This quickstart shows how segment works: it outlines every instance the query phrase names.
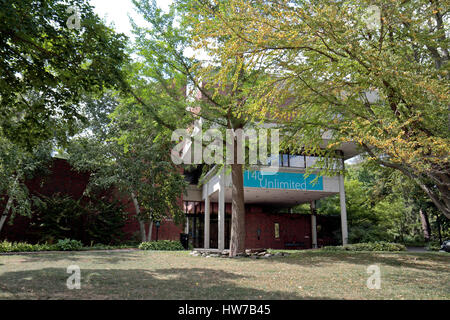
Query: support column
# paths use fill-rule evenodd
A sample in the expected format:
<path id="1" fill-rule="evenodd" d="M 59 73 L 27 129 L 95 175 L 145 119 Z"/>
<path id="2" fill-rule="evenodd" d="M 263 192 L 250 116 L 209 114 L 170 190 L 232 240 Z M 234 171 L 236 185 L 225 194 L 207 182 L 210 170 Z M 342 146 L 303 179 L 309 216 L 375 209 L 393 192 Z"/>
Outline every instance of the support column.
<path id="1" fill-rule="evenodd" d="M 314 200 L 310 202 L 311 214 L 311 225 L 312 243 L 312 247 L 313 249 L 318 248 L 317 241 L 317 231 L 316 212 L 316 207 L 315 202 Z"/>
<path id="2" fill-rule="evenodd" d="M 345 192 L 344 181 L 344 177 L 341 173 L 339 176 L 339 186 L 340 200 L 341 218 L 341 222 L 342 242 L 345 246 L 348 242 L 348 237 L 347 216 L 346 205 Z"/>
<path id="3" fill-rule="evenodd" d="M 219 188 L 218 205 L 219 209 L 218 216 L 218 248 L 221 252 L 222 251 L 224 250 L 225 240 L 225 169 L 222 169 L 222 171 L 220 174 L 219 181 Z"/>
<path id="4" fill-rule="evenodd" d="M 186 217 L 185 228 L 185 232 L 183 233 L 188 234 L 189 232 L 189 219 L 190 218 Z"/>
<path id="5" fill-rule="evenodd" d="M 210 199 L 208 195 L 207 195 L 205 199 L 205 206 L 204 225 L 204 247 L 205 249 L 209 249 L 210 247 Z"/>

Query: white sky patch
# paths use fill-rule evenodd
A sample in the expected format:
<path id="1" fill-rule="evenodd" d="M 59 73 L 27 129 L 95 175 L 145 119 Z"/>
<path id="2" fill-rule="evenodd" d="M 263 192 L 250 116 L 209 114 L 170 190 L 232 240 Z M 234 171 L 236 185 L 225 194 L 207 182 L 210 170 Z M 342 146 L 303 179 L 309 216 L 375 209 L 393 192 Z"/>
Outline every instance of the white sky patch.
<path id="1" fill-rule="evenodd" d="M 129 17 L 133 19 L 138 26 L 146 26 L 150 25 L 135 11 L 135 8 L 131 0 L 117 0 L 113 1 L 109 0 L 90 0 L 90 4 L 94 7 L 94 12 L 98 14 L 100 18 L 104 19 L 109 26 L 111 24 L 117 32 L 126 34 L 131 40 L 135 39 L 132 33 L 132 26 Z M 210 59 L 207 53 L 201 50 L 195 50 L 191 48 L 187 48 L 184 54 L 188 57 L 194 57 L 201 60 L 209 62 Z M 171 0 L 157 0 L 157 5 L 162 9 L 168 13 L 169 8 L 173 1 Z M 136 56 L 131 57 L 136 60 Z"/>
<path id="2" fill-rule="evenodd" d="M 90 4 L 94 7 L 94 12 L 98 14 L 100 18 L 106 19 L 107 24 L 112 24 L 117 32 L 123 33 L 133 39 L 132 30 L 132 26 L 129 19 L 130 16 L 138 25 L 145 25 L 146 23 L 144 19 L 135 11 L 135 8 L 131 0 L 117 0 L 113 1 L 109 0 L 90 0 Z M 157 0 L 156 2 L 161 9 L 168 11 L 172 0 Z"/>

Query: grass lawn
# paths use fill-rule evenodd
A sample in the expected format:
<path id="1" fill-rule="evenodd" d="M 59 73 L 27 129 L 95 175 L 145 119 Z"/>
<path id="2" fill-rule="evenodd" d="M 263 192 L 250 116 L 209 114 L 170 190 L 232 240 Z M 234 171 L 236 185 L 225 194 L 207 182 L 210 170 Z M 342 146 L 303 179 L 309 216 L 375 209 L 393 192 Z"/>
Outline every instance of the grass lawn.
<path id="1" fill-rule="evenodd" d="M 287 257 L 254 260 L 248 258 L 234 259 L 193 257 L 186 252 L 126 251 L 80 252 L 62 252 L 8 255 L 0 255 L 0 299 L 450 299 L 450 253 L 378 253 L 356 252 L 326 252 L 310 251 L 298 251 Z M 66 279 L 71 275 L 65 272 L 68 265 L 78 265 L 81 269 L 81 290 L 69 290 L 66 286 Z M 379 265 L 381 270 L 381 289 L 367 289 L 366 282 L 368 278 L 367 267 L 373 264 Z"/>

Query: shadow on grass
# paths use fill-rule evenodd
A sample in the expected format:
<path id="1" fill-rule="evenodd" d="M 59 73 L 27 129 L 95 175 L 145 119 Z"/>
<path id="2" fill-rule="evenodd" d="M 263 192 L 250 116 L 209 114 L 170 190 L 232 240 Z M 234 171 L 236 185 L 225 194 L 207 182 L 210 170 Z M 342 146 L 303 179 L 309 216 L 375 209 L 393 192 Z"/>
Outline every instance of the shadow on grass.
<path id="1" fill-rule="evenodd" d="M 217 299 L 301 299 L 306 298 L 297 294 L 278 291 L 267 291 L 240 286 L 233 282 L 243 278 L 240 274 L 201 268 L 173 268 L 152 270 L 134 269 L 81 269 L 81 289 L 68 290 L 66 286 L 66 282 L 70 274 L 66 273 L 66 269 L 62 268 L 43 268 L 45 269 L 10 272 L 3 273 L 0 277 L 0 293 L 2 298 L 13 299 L 173 299 L 177 300 L 202 299 L 212 300 Z M 329 299 L 326 297 L 306 297 L 310 299 Z"/>
<path id="2" fill-rule="evenodd" d="M 47 262 L 56 262 L 64 260 L 69 260 L 74 262 L 79 261 L 96 260 L 97 263 L 102 264 L 114 264 L 139 257 L 137 253 L 142 251 L 133 250 L 127 251 L 123 250 L 119 251 L 106 251 L 65 251 L 43 252 L 20 253 L 11 255 L 3 255 L 3 257 L 20 256 L 23 263 Z M 112 254 L 113 253 L 120 253 L 120 255 Z"/>
<path id="3" fill-rule="evenodd" d="M 304 266 L 321 266 L 336 263 L 345 263 L 368 266 L 372 264 L 379 264 L 397 267 L 409 268 L 427 271 L 450 272 L 450 255 L 446 256 L 442 254 L 402 252 L 398 253 L 392 252 L 336 252 L 314 251 L 293 252 L 289 257 L 274 258 L 275 261 Z M 270 259 L 265 260 L 269 261 Z"/>

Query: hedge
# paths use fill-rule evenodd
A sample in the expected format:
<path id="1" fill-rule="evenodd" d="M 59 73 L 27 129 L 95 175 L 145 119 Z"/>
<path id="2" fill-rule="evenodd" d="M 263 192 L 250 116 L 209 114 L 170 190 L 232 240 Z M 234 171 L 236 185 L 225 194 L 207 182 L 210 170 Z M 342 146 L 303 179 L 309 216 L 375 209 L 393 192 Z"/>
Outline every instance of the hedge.
<path id="1" fill-rule="evenodd" d="M 160 241 L 143 242 L 139 245 L 139 249 L 144 250 L 164 250 L 168 251 L 185 250 L 181 243 L 182 242 L 177 241 L 167 240 L 158 240 Z"/>
<path id="2" fill-rule="evenodd" d="M 127 244 L 117 245 L 110 245 L 96 244 L 91 246 L 87 246 L 83 247 L 82 243 L 79 241 L 71 239 L 63 239 L 65 240 L 60 240 L 55 244 L 50 244 L 46 243 L 42 244 L 31 244 L 23 242 L 12 242 L 4 241 L 0 242 L 0 253 L 19 252 L 27 252 L 50 251 L 78 251 L 82 250 L 86 251 L 93 250 L 108 250 L 130 248 L 135 248 L 136 245 Z"/>
<path id="3" fill-rule="evenodd" d="M 350 244 L 343 246 L 327 246 L 322 248 L 322 250 L 327 251 L 389 251 L 393 252 L 400 251 L 406 251 L 406 247 L 403 244 L 380 241 L 381 242 L 372 242 L 364 243 Z"/>
<path id="4" fill-rule="evenodd" d="M 57 246 L 52 244 L 30 244 L 23 242 L 14 242 L 2 241 L 4 242 L 0 242 L 0 252 L 8 253 L 9 252 L 23 252 L 44 251 L 55 251 L 59 250 Z"/>

